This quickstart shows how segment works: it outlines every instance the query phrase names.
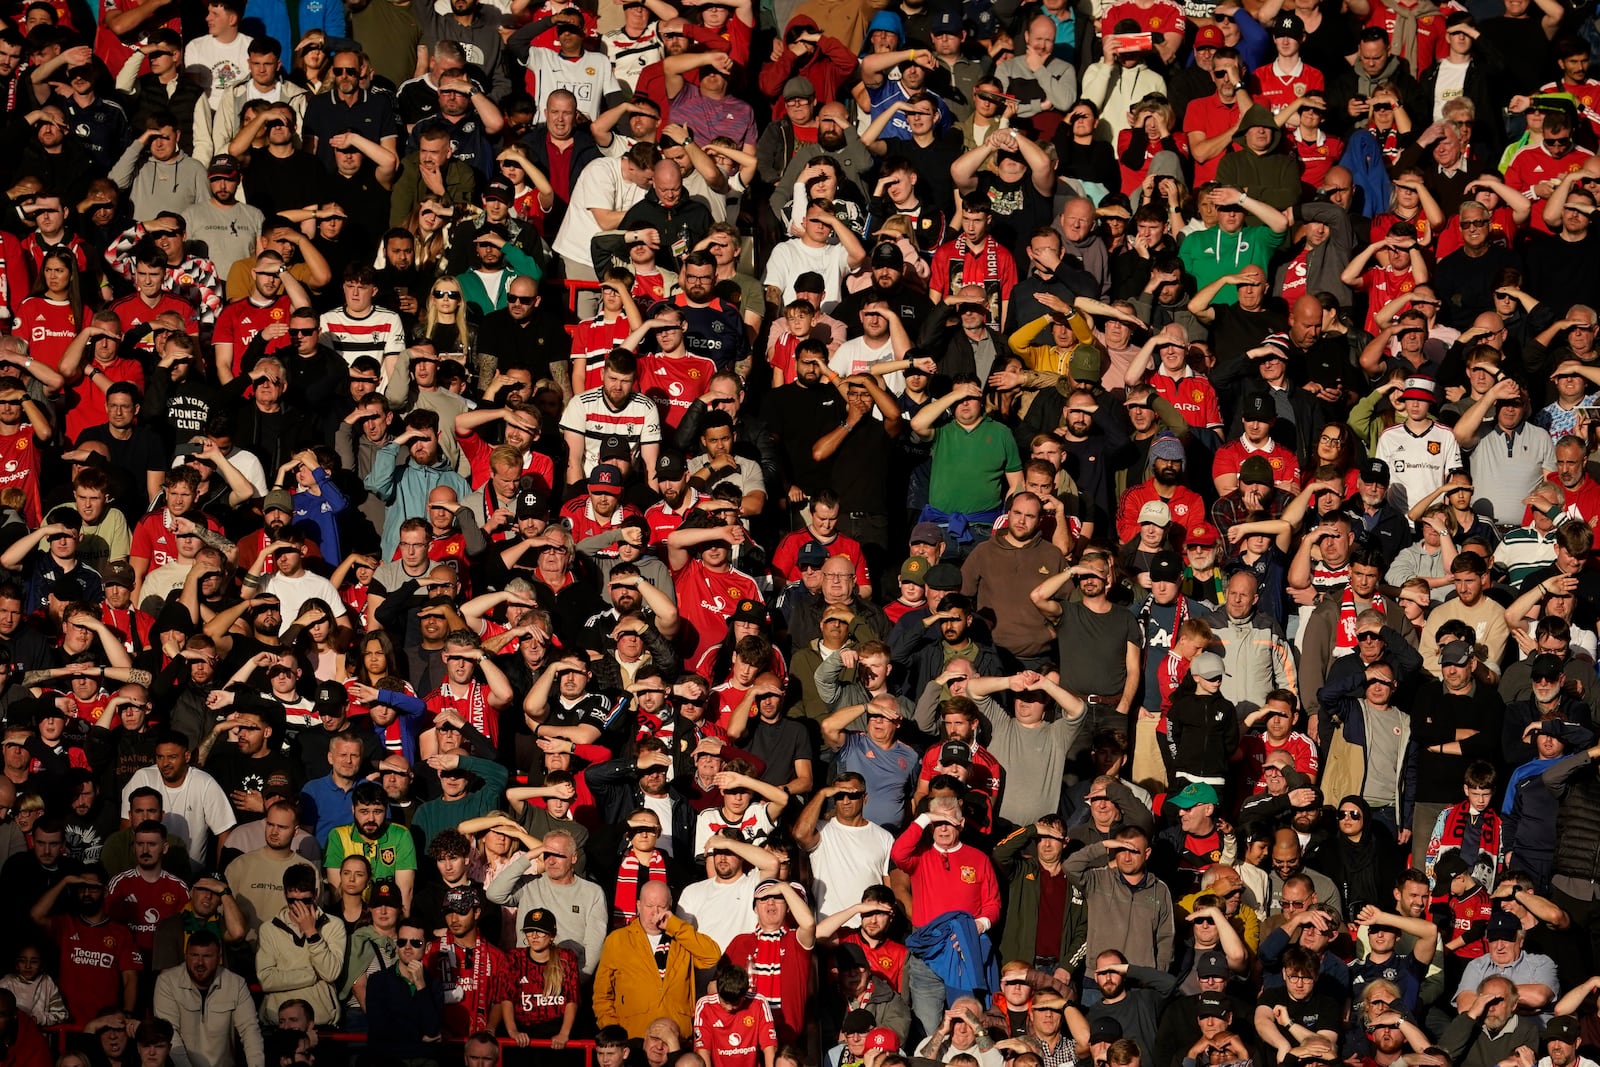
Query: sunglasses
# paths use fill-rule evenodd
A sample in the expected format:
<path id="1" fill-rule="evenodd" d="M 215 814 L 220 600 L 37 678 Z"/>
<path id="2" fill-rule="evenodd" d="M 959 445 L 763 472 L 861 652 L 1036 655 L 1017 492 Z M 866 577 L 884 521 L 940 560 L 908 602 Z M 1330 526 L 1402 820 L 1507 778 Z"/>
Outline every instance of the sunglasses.
<path id="1" fill-rule="evenodd" d="M 397 938 L 395 943 L 399 947 L 423 948 L 426 944 L 425 939 L 415 938 Z"/>
<path id="2" fill-rule="evenodd" d="M 1531 679 L 1534 683 L 1551 684 L 1561 681 L 1564 676 L 1559 673 L 1555 674 L 1543 674 L 1533 675 Z"/>
<path id="3" fill-rule="evenodd" d="M 1341 811 L 1338 815 L 1339 821 L 1361 821 L 1363 817 L 1362 813 L 1358 811 Z"/>
<path id="4" fill-rule="evenodd" d="M 534 296 L 521 296 L 509 293 L 506 299 L 508 303 L 520 305 L 533 305 L 537 298 Z"/>
<path id="5" fill-rule="evenodd" d="M 432 296 L 436 299 L 460 299 L 462 294 L 458 291 L 450 290 L 433 289 Z"/>
<path id="6" fill-rule="evenodd" d="M 331 73 L 336 76 L 358 76 L 360 72 L 359 68 L 347 67 L 333 67 Z"/>
<path id="7" fill-rule="evenodd" d="M 320 332 L 318 327 L 300 328 L 294 328 L 290 327 L 288 331 L 290 336 L 298 338 L 313 336 Z"/>
<path id="8" fill-rule="evenodd" d="M 1395 106 L 1393 103 L 1384 102 L 1372 104 L 1372 110 L 1385 112 L 1393 110 Z"/>
<path id="9" fill-rule="evenodd" d="M 1357 634 L 1357 641 L 1382 641 L 1382 633 L 1364 632 Z"/>
<path id="10" fill-rule="evenodd" d="M 839 791 L 834 794 L 835 799 L 858 800 L 863 799 L 866 795 L 864 791 Z"/>

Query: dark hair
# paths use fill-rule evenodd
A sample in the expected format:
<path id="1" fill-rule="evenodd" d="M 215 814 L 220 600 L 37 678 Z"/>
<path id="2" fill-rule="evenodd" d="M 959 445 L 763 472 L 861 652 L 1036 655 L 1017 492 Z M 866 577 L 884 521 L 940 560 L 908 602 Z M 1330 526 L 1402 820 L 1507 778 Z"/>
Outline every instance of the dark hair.
<path id="1" fill-rule="evenodd" d="M 352 810 L 357 806 L 387 805 L 388 799 L 381 785 L 376 782 L 368 781 L 360 781 L 350 793 Z"/>

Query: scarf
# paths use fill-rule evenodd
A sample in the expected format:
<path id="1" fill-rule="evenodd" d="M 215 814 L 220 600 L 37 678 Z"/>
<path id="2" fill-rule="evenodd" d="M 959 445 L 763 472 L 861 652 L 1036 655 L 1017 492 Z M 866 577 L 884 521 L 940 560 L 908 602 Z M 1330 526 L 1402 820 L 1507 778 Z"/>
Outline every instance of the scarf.
<path id="1" fill-rule="evenodd" d="M 629 849 L 625 854 L 619 866 L 614 906 L 612 912 L 612 930 L 621 929 L 635 918 L 638 895 L 644 885 L 652 881 L 666 883 L 667 877 L 665 856 L 659 849 L 653 852 L 647 864 L 641 864 L 633 850 Z"/>
<path id="2" fill-rule="evenodd" d="M 783 994 L 782 981 L 784 960 L 786 955 L 789 931 L 785 929 L 772 932 L 758 930 L 752 935 L 756 943 L 744 962 L 751 979 L 751 995 L 766 1001 L 774 1017 L 781 1017 L 783 1010 Z"/>
<path id="3" fill-rule="evenodd" d="M 1413 71 L 1420 71 L 1418 47 L 1418 24 L 1422 18 L 1440 13 L 1438 7 L 1430 0 L 1417 0 L 1416 4 L 1409 8 L 1399 2 L 1390 6 L 1395 18 L 1391 39 L 1395 53 L 1407 62 Z"/>
<path id="4" fill-rule="evenodd" d="M 192 905 L 186 905 L 180 914 L 181 918 L 185 950 L 190 936 L 202 930 L 209 931 L 221 938 L 223 931 L 220 912 L 209 919 L 200 918 L 195 912 Z"/>
<path id="5" fill-rule="evenodd" d="M 999 245 L 991 234 L 986 234 L 980 253 L 985 259 L 985 275 L 981 282 L 965 278 L 965 261 L 971 249 L 964 237 L 958 246 L 959 256 L 952 258 L 949 273 L 948 290 L 953 290 L 964 284 L 982 284 L 991 303 L 996 305 L 990 309 L 991 323 L 996 317 L 995 312 L 998 305 L 1000 279 L 999 275 L 998 256 Z"/>
<path id="6" fill-rule="evenodd" d="M 1489 871 L 1489 884 L 1497 871 L 1499 857 L 1502 855 L 1501 842 L 1503 823 L 1498 812 L 1490 808 L 1480 813 L 1476 826 L 1478 837 L 1476 854 L 1468 862 L 1476 877 L 1480 877 L 1483 871 Z M 1450 850 L 1461 851 L 1465 843 L 1470 820 L 1468 805 L 1461 803 L 1446 809 L 1438 842 L 1430 842 L 1430 851 L 1435 851 L 1435 860 Z M 1462 860 L 1467 861 L 1468 857 L 1463 851 Z"/>
<path id="7" fill-rule="evenodd" d="M 447 1007 L 454 1005 L 467 1013 L 468 1023 L 465 1029 L 468 1034 L 488 1027 L 488 1011 L 493 1005 L 489 980 L 499 976 L 490 974 L 489 961 L 490 950 L 487 942 L 480 936 L 478 944 L 472 950 L 455 946 L 451 936 L 447 933 L 441 936 L 438 947 L 439 972 Z M 461 957 L 470 956 L 464 966 Z"/>
<path id="8" fill-rule="evenodd" d="M 1356 622 L 1358 613 L 1355 607 L 1355 596 L 1347 586 L 1341 597 L 1338 625 L 1336 633 L 1335 656 L 1344 655 L 1354 651 L 1356 647 Z M 1375 592 L 1371 600 L 1372 609 L 1387 613 L 1387 604 L 1381 594 Z"/>

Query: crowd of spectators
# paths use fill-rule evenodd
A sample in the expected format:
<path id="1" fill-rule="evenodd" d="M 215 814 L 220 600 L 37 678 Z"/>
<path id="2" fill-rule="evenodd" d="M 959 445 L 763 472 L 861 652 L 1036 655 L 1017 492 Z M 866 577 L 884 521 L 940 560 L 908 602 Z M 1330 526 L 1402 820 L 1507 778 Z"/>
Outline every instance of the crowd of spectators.
<path id="1" fill-rule="evenodd" d="M 1600 558 L 1600 315 L 1600 15 L 1561 0 L 100 0 L 18 0 L 0 25 L 0 1067 L 175 1067 L 588 1063 L 602 1067 L 1587 1067 L 1600 1039 Z"/>

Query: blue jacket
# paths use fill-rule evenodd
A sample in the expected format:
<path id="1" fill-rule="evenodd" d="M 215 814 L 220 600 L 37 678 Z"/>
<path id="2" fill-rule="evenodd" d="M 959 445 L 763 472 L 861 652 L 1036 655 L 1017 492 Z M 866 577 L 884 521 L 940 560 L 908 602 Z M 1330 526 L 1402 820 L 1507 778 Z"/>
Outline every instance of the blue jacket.
<path id="1" fill-rule="evenodd" d="M 1339 164 L 1350 171 L 1354 185 L 1361 191 L 1361 214 L 1370 217 L 1387 209 L 1392 193 L 1392 184 L 1388 175 L 1385 161 L 1375 137 L 1369 131 L 1357 130 L 1351 133 Z"/>
<path id="2" fill-rule="evenodd" d="M 977 929 L 974 916 L 960 910 L 945 913 L 912 933 L 907 940 L 907 947 L 928 965 L 944 982 L 947 1008 L 962 996 L 975 996 L 985 1002 L 989 993 L 998 989 L 998 973 L 989 939 Z"/>
<path id="3" fill-rule="evenodd" d="M 330 41 L 346 37 L 345 5 L 339 0 L 295 0 L 295 26 L 291 28 L 288 4 L 292 0 L 248 0 L 240 29 L 256 37 L 268 35 L 276 39 L 283 47 L 285 71 L 292 67 L 293 49 L 312 29 L 321 29 Z M 248 25 L 253 20 L 259 27 Z"/>

